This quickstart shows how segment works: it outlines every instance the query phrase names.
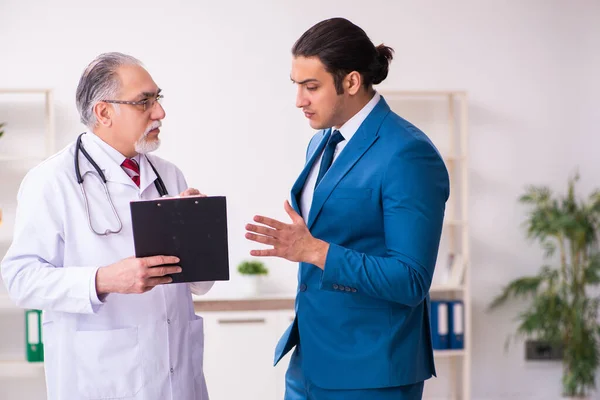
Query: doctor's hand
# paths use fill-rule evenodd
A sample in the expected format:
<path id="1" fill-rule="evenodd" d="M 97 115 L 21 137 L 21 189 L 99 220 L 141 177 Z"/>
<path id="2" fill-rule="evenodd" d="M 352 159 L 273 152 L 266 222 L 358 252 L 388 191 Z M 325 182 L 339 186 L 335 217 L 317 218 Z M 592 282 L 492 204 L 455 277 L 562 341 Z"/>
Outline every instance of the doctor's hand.
<path id="1" fill-rule="evenodd" d="M 201 193 L 198 189 L 192 188 L 188 188 L 179 195 L 180 197 L 193 196 L 207 197 L 206 195 Z"/>
<path id="2" fill-rule="evenodd" d="M 96 277 L 96 291 L 99 296 L 110 293 L 137 294 L 146 292 L 158 285 L 172 282 L 172 278 L 164 275 L 179 273 L 182 267 L 176 266 L 158 266 L 166 264 L 175 264 L 179 262 L 179 258 L 170 256 L 152 256 L 154 257 L 137 258 L 131 257 L 105 267 L 99 268 Z"/>
<path id="3" fill-rule="evenodd" d="M 263 216 L 255 216 L 254 221 L 267 226 L 261 226 L 253 224 L 246 224 L 246 230 L 250 231 L 244 236 L 248 239 L 255 242 L 273 246 L 273 248 L 265 250 L 253 250 L 249 253 L 254 256 L 273 256 L 283 258 L 295 262 L 307 262 L 323 269 L 325 264 L 329 244 L 312 236 L 302 217 L 292 208 L 287 200 L 284 204 L 285 210 L 292 220 L 292 224 L 288 224 Z"/>

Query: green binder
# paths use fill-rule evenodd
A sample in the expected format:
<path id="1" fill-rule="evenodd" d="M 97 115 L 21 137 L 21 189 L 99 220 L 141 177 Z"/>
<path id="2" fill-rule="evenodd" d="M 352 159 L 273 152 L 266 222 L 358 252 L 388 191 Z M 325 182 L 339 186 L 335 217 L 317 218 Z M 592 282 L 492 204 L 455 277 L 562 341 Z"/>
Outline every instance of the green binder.
<path id="1" fill-rule="evenodd" d="M 26 310 L 25 313 L 26 358 L 30 362 L 44 362 L 44 357 L 41 322 L 41 310 Z"/>

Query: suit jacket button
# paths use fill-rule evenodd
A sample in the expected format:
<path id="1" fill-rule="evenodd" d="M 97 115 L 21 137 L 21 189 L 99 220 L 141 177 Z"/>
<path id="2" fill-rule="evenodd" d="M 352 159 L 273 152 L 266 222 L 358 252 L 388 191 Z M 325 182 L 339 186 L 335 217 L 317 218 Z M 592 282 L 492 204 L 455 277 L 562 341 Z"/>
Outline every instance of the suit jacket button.
<path id="1" fill-rule="evenodd" d="M 337 290 L 339 287 L 337 284 L 333 284 L 333 289 Z"/>
<path id="2" fill-rule="evenodd" d="M 352 292 L 355 293 L 357 292 L 357 289 L 356 288 L 352 288 Z"/>
<path id="3" fill-rule="evenodd" d="M 307 288 L 307 285 L 303 283 L 303 284 L 300 285 L 300 290 L 301 292 L 305 292 Z"/>
<path id="4" fill-rule="evenodd" d="M 345 287 L 345 291 L 348 292 L 352 291 L 351 290 L 351 288 L 349 287 Z"/>

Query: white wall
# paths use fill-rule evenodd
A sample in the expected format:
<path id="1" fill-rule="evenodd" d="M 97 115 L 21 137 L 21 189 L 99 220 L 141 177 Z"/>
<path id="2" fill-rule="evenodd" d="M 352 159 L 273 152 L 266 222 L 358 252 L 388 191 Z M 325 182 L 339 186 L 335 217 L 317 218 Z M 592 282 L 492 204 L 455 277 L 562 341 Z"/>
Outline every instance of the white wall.
<path id="1" fill-rule="evenodd" d="M 6 0 L 0 1 L 0 87 L 51 87 L 55 89 L 59 143 L 62 147 L 82 131 L 74 105 L 74 93 L 80 73 L 87 63 L 102 51 L 124 51 L 141 59 L 164 91 L 167 111 L 159 154 L 178 163 L 192 185 L 209 194 L 228 196 L 232 267 L 253 247 L 243 239 L 244 225 L 257 212 L 285 219 L 282 204 L 303 162 L 305 146 L 312 133 L 299 111 L 294 109 L 294 86 L 289 82 L 290 47 L 300 34 L 318 20 L 343 15 L 363 27 L 375 43 L 385 42 L 397 51 L 389 76 L 382 86 L 388 89 L 465 89 L 470 94 L 471 217 L 474 311 L 473 399 L 558 399 L 560 370 L 557 365 L 524 363 L 521 344 L 503 353 L 503 341 L 515 326 L 511 320 L 518 307 L 488 315 L 483 310 L 504 282 L 521 274 L 535 272 L 542 261 L 539 249 L 527 243 L 520 227 L 525 211 L 516 201 L 527 183 L 546 184 L 563 191 L 567 178 L 578 166 L 582 176 L 581 190 L 585 193 L 598 186 L 599 113 L 596 106 L 600 85 L 600 2 L 592 0 L 458 1 L 414 1 L 400 0 L 283 2 L 278 0 L 204 2 L 194 1 L 107 1 L 96 3 L 62 0 L 53 2 Z M 267 260 L 272 271 L 272 292 L 292 292 L 295 287 L 295 265 L 277 260 Z M 235 275 L 231 283 L 216 286 L 216 294 L 236 291 Z M 445 388 L 440 379 L 432 385 L 432 393 L 443 396 Z"/>

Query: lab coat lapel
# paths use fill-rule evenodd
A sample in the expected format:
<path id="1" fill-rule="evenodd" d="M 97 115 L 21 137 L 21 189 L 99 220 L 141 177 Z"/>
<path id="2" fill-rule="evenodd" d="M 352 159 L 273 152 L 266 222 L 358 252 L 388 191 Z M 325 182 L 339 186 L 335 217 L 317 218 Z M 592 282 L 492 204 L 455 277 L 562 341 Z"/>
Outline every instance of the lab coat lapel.
<path id="1" fill-rule="evenodd" d="M 140 193 L 143 193 L 149 186 L 154 185 L 154 182 L 157 178 L 157 176 L 149 162 L 147 156 L 142 153 L 139 158 L 140 170 Z M 156 163 L 153 164 L 156 166 Z"/>

